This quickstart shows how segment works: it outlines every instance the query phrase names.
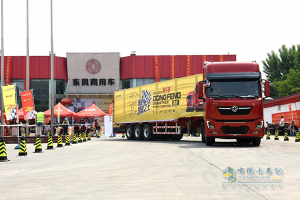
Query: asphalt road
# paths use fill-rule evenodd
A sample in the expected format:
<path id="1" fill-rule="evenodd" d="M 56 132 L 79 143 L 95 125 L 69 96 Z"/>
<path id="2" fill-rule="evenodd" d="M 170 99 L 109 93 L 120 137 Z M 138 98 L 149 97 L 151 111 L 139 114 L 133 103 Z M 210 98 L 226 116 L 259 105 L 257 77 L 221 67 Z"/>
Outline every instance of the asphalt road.
<path id="1" fill-rule="evenodd" d="M 92 141 L 52 150 L 44 150 L 44 153 L 33 153 L 35 146 L 31 144 L 27 144 L 28 157 L 17 157 L 19 151 L 14 149 L 15 144 L 6 144 L 9 162 L 0 162 L 0 199 L 120 199 L 230 199 L 300 199 L 300 143 L 294 143 L 295 137 L 290 137 L 290 141 L 285 142 L 281 136 L 279 141 L 274 141 L 274 135 L 270 141 L 263 139 L 260 147 L 254 147 L 249 144 L 238 144 L 230 140 L 218 140 L 211 148 L 204 145 L 199 137 L 185 137 L 180 141 L 129 141 L 118 136 L 114 138 L 92 138 Z M 283 178 L 279 180 L 257 180 L 245 179 L 251 177 L 251 167 L 257 177 L 260 169 L 263 176 L 268 168 L 272 170 L 271 175 Z M 223 169 L 226 165 L 234 168 L 236 181 L 230 182 L 223 175 Z M 43 149 L 47 149 L 47 144 L 43 143 Z M 237 178 L 241 176 L 247 177 L 243 180 Z M 240 176 L 241 168 L 245 171 Z"/>

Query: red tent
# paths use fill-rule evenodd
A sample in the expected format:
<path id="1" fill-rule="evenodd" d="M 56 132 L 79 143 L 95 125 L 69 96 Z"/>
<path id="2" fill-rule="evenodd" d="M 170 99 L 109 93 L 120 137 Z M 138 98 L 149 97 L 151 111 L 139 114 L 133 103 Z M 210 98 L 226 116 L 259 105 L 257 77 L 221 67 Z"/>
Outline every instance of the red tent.
<path id="1" fill-rule="evenodd" d="M 79 112 L 74 114 L 74 117 L 82 118 L 89 117 L 101 117 L 107 115 L 107 114 L 100 109 L 94 104 L 92 104 L 92 105 Z"/>
<path id="2" fill-rule="evenodd" d="M 58 117 L 58 105 L 60 105 L 60 117 L 72 117 L 75 113 L 67 108 L 63 105 L 60 103 L 59 103 L 55 105 L 54 108 L 54 117 Z M 48 110 L 44 112 L 45 116 L 46 117 L 50 117 L 51 115 L 51 109 Z"/>

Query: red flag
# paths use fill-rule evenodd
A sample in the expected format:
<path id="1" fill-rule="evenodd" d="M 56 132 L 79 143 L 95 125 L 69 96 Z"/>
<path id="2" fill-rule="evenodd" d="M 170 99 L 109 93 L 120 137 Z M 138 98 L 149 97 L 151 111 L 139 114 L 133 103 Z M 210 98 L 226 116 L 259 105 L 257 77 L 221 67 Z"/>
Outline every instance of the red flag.
<path id="1" fill-rule="evenodd" d="M 112 112 L 113 104 L 110 104 L 109 114 L 110 118 L 112 116 Z"/>

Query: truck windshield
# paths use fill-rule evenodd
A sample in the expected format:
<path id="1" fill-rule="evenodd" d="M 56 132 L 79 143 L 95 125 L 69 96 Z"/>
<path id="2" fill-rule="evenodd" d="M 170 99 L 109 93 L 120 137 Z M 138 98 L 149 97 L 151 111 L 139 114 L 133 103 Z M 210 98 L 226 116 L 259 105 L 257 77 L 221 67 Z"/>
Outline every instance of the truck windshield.
<path id="1" fill-rule="evenodd" d="M 187 98 L 187 100 L 192 100 L 193 96 L 192 95 L 188 95 Z"/>
<path id="2" fill-rule="evenodd" d="M 253 80 L 245 79 L 243 80 L 211 80 L 210 83 L 210 87 L 207 88 L 207 96 L 210 97 L 214 98 L 219 97 L 224 98 L 251 97 L 261 97 L 261 87 L 260 80 Z"/>

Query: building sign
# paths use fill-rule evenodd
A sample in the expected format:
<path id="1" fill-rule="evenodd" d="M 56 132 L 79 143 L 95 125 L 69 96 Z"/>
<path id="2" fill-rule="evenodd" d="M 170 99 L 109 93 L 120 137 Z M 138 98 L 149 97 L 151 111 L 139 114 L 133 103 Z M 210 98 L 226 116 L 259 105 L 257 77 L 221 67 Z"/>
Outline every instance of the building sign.
<path id="1" fill-rule="evenodd" d="M 98 86 L 115 85 L 115 80 L 111 78 L 109 79 L 99 79 L 99 80 L 94 78 L 92 79 L 79 79 L 75 78 L 74 80 L 73 78 L 73 86 Z"/>
<path id="2" fill-rule="evenodd" d="M 160 82 L 160 70 L 159 61 L 159 57 L 158 56 L 154 56 L 154 65 L 155 79 L 156 82 Z"/>
<path id="3" fill-rule="evenodd" d="M 98 74 L 96 73 L 100 72 L 101 68 L 101 66 L 100 62 L 96 59 L 89 59 L 91 60 L 87 61 L 86 66 L 87 71 L 92 74 Z"/>
<path id="4" fill-rule="evenodd" d="M 120 88 L 120 53 L 67 53 L 67 59 L 68 81 L 68 87 L 66 93 L 67 94 L 113 94 L 114 91 Z"/>
<path id="5" fill-rule="evenodd" d="M 170 67 L 171 65 L 170 74 L 170 79 L 172 79 L 176 78 L 176 74 L 175 61 L 175 56 L 171 56 L 170 59 Z"/>
<path id="6" fill-rule="evenodd" d="M 10 83 L 11 74 L 10 76 L 11 73 L 10 72 L 11 68 L 12 64 L 11 66 L 12 60 L 12 56 L 7 56 L 6 59 L 5 74 L 5 85 L 9 85 Z"/>
<path id="7" fill-rule="evenodd" d="M 186 58 L 186 76 L 190 76 L 191 74 L 192 60 L 191 58 L 193 58 L 189 55 L 187 55 Z"/>

